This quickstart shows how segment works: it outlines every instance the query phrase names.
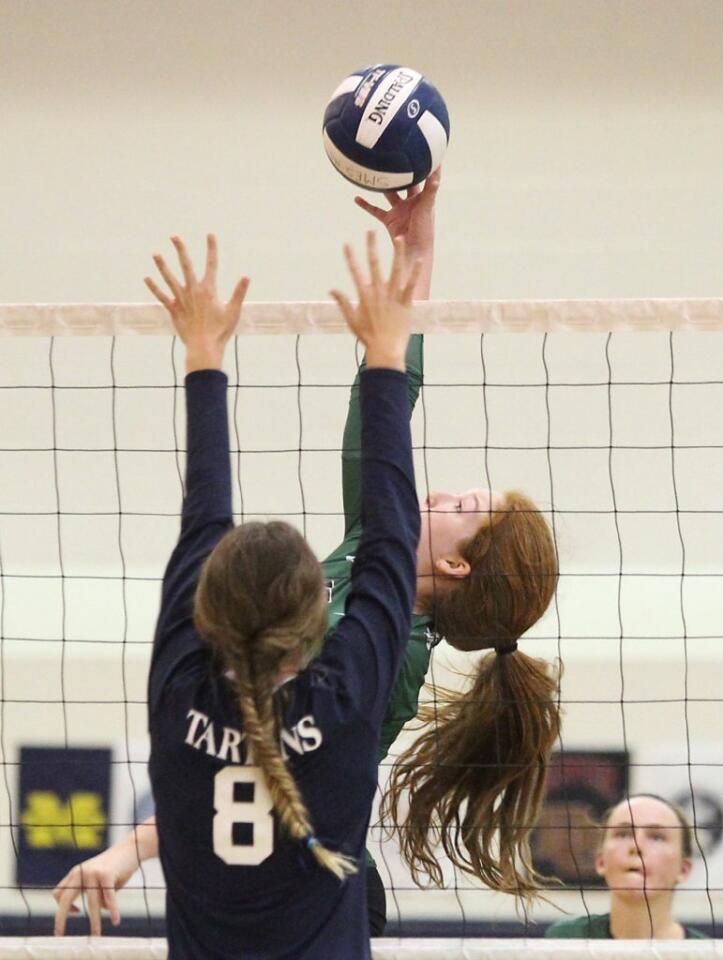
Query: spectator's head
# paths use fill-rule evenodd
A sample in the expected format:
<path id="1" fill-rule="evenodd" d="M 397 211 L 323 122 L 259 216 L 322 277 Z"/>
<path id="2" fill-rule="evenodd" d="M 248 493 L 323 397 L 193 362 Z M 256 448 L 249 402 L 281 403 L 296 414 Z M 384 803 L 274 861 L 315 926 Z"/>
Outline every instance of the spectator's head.
<path id="1" fill-rule="evenodd" d="M 630 898 L 650 899 L 660 897 L 670 897 L 677 886 L 689 876 L 692 865 L 692 829 L 684 814 L 679 808 L 660 797 L 649 794 L 639 794 L 624 799 L 608 811 L 601 825 L 601 838 L 595 861 L 596 871 L 615 894 Z"/>

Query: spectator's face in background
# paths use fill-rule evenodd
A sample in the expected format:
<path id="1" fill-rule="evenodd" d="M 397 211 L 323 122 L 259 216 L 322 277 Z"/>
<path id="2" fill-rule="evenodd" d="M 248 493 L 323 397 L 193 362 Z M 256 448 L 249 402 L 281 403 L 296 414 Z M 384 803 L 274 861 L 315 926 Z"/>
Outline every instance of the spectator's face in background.
<path id="1" fill-rule="evenodd" d="M 670 897 L 675 887 L 687 877 L 691 868 L 691 861 L 683 856 L 683 833 L 676 813 L 663 802 L 652 797 L 639 796 L 621 802 L 613 809 L 606 824 L 602 843 L 596 857 L 596 870 L 615 894 L 651 899 L 661 896 Z"/>

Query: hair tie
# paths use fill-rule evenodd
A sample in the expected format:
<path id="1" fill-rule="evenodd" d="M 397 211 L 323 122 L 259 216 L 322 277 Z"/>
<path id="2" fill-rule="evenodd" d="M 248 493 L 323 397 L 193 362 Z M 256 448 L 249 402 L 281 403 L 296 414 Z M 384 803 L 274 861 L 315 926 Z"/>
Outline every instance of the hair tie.
<path id="1" fill-rule="evenodd" d="M 319 842 L 313 834 L 308 834 L 305 839 L 304 842 L 307 849 L 312 850 L 316 846 L 318 846 Z"/>
<path id="2" fill-rule="evenodd" d="M 501 656 L 513 653 L 518 649 L 518 645 L 517 641 L 513 641 L 513 643 L 508 645 L 504 647 L 497 647 L 495 648 L 497 655 Z"/>

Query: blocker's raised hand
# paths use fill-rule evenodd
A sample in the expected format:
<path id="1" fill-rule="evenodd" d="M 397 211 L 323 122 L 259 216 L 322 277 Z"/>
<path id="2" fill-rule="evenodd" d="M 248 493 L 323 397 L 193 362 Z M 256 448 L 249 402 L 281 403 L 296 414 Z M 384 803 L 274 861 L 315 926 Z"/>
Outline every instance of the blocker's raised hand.
<path id="1" fill-rule="evenodd" d="M 395 239 L 393 261 L 388 280 L 383 278 L 379 264 L 375 234 L 371 230 L 367 235 L 368 276 L 363 273 L 349 244 L 344 245 L 344 252 L 358 295 L 358 303 L 355 307 L 345 294 L 333 289 L 330 294 L 337 302 L 350 329 L 366 347 L 367 366 L 388 367 L 405 370 L 405 352 L 411 330 L 412 296 L 421 266 L 421 260 L 415 260 L 410 269 L 405 268 L 405 244 L 402 238 Z"/>
<path id="2" fill-rule="evenodd" d="M 244 299 L 250 282 L 248 277 L 242 277 L 237 284 L 230 300 L 225 303 L 219 300 L 216 288 L 218 258 L 217 243 L 214 235 L 210 233 L 207 237 L 207 252 L 205 272 L 200 280 L 196 277 L 193 266 L 185 246 L 179 237 L 173 236 L 171 240 L 177 252 L 183 277 L 183 283 L 176 278 L 160 254 L 155 254 L 153 259 L 170 292 L 166 294 L 151 277 L 146 277 L 144 281 L 151 292 L 167 310 L 178 334 L 187 347 L 187 370 L 221 367 L 225 346 L 238 324 Z"/>

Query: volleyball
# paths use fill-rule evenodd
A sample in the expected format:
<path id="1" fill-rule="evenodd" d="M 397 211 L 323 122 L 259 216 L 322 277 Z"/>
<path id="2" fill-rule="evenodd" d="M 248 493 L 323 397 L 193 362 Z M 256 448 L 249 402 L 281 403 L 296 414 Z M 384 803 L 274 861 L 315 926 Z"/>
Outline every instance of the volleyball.
<path id="1" fill-rule="evenodd" d="M 349 75 L 337 86 L 327 104 L 323 120 L 323 141 L 329 159 L 342 176 L 360 187 L 378 191 L 403 189 L 423 181 L 440 165 L 449 139 L 449 118 L 445 103 L 439 92 L 420 72 L 407 67 L 387 64 L 368 67 Z"/>

